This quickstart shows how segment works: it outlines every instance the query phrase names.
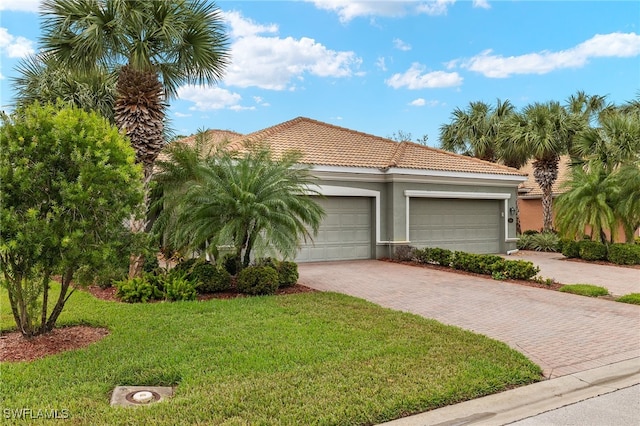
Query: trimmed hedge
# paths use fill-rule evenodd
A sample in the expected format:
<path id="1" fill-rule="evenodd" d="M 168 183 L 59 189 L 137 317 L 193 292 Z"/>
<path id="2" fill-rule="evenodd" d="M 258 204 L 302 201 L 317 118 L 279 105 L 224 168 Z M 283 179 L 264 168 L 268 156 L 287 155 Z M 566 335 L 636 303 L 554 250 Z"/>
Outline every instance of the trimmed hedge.
<path id="1" fill-rule="evenodd" d="M 277 270 L 279 277 L 279 287 L 281 288 L 290 287 L 296 284 L 298 280 L 299 276 L 298 270 L 298 266 L 295 262 L 289 261 L 281 261 L 278 266 Z"/>
<path id="2" fill-rule="evenodd" d="M 607 256 L 607 246 L 599 242 L 586 240 L 579 243 L 579 254 L 582 259 L 591 261 L 602 260 L 606 260 Z"/>
<path id="3" fill-rule="evenodd" d="M 506 279 L 529 280 L 536 276 L 540 272 L 539 268 L 529 261 L 519 260 L 507 260 L 500 256 L 487 254 L 476 254 L 459 251 L 453 252 L 449 250 L 436 248 L 426 248 L 416 250 L 416 259 L 419 263 L 432 264 L 437 264 L 463 271 L 486 275 L 490 275 L 495 279 Z"/>
<path id="4" fill-rule="evenodd" d="M 640 244 L 610 244 L 608 252 L 608 260 L 615 264 L 626 265 L 635 265 L 640 264 Z"/>
<path id="5" fill-rule="evenodd" d="M 279 284 L 279 276 L 276 270 L 270 266 L 249 266 L 241 271 L 238 275 L 237 284 L 238 291 L 245 294 L 254 295 L 265 295 L 274 294 L 278 288 Z"/>
<path id="6" fill-rule="evenodd" d="M 196 282 L 196 289 L 198 293 L 213 293 L 225 291 L 231 289 L 231 275 L 223 268 L 212 264 L 208 262 L 201 262 L 194 265 L 188 278 Z"/>

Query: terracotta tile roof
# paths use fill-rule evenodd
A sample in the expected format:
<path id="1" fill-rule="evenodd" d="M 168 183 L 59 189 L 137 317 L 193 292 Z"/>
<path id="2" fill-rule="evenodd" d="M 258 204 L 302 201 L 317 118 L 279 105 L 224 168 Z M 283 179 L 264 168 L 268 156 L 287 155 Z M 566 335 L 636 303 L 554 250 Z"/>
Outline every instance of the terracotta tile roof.
<path id="1" fill-rule="evenodd" d="M 207 140 L 214 146 L 215 146 L 224 142 L 235 140 L 242 137 L 242 134 L 233 131 L 227 130 L 210 129 L 205 132 Z M 196 135 L 189 136 L 172 143 L 182 143 L 191 146 L 195 145 Z M 158 160 L 163 161 L 167 161 L 167 156 L 165 152 L 161 152 L 158 157 Z"/>
<path id="2" fill-rule="evenodd" d="M 294 119 L 235 139 L 229 148 L 241 150 L 243 141 L 256 142 L 264 142 L 270 145 L 276 155 L 291 150 L 299 150 L 303 155 L 301 163 L 317 165 L 372 168 L 386 169 L 391 167 L 413 169 L 522 176 L 519 170 L 500 165 L 409 142 L 398 142 L 303 117 L 299 117 Z"/>
<path id="3" fill-rule="evenodd" d="M 533 174 L 533 159 L 520 169 L 520 171 L 528 175 L 527 180 L 519 185 L 519 194 L 528 198 L 542 197 L 542 192 L 539 186 L 535 181 Z M 565 155 L 560 157 L 558 177 L 552 188 L 552 193 L 554 196 L 563 193 L 562 185 L 569 179 L 571 161 L 569 156 Z"/>
<path id="4" fill-rule="evenodd" d="M 386 169 L 391 168 L 460 172 L 523 176 L 521 172 L 515 169 L 500 165 L 410 142 L 398 142 L 303 117 L 298 118 L 246 135 L 225 131 L 212 131 L 213 143 L 219 143 L 227 137 L 231 142 L 228 148 L 243 151 L 245 142 L 263 142 L 269 144 L 275 155 L 281 154 L 287 151 L 296 150 L 302 153 L 301 163 L 316 165 Z M 196 137 L 192 136 L 179 141 L 192 144 Z"/>

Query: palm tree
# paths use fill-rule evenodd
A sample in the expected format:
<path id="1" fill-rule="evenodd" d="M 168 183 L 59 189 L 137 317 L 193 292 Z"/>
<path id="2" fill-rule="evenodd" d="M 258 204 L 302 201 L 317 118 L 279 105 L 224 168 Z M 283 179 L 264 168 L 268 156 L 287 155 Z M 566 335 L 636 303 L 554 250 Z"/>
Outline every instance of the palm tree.
<path id="1" fill-rule="evenodd" d="M 569 189 L 556 199 L 556 225 L 563 236 L 573 239 L 581 237 L 587 227 L 591 227 L 591 238 L 597 237 L 606 244 L 605 230 L 609 230 L 613 242 L 617 231 L 615 205 L 618 189 L 611 177 L 604 167 L 595 165 L 587 171 L 581 167 L 573 167 L 570 179 L 563 186 Z"/>
<path id="2" fill-rule="evenodd" d="M 74 68 L 64 67 L 49 56 L 41 54 L 27 57 L 18 64 L 17 69 L 20 76 L 13 78 L 14 87 L 16 94 L 16 107 L 29 105 L 36 101 L 40 103 L 55 103 L 59 99 L 89 111 L 95 111 L 114 124 L 114 109 L 116 94 L 116 84 L 117 74 L 98 69 L 88 73 L 79 73 Z"/>
<path id="3" fill-rule="evenodd" d="M 177 94 L 177 88 L 182 84 L 213 84 L 220 80 L 228 60 L 228 44 L 219 10 L 214 4 L 203 0 L 166 0 L 144 1 L 116 0 L 45 0 L 41 6 L 44 17 L 42 40 L 46 54 L 55 58 L 63 66 L 87 73 L 98 66 L 118 72 L 114 118 L 116 125 L 128 135 L 135 150 L 137 161 L 143 165 L 146 194 L 144 205 L 146 212 L 149 202 L 147 188 L 153 172 L 153 164 L 164 144 L 164 126 L 166 102 Z M 141 273 L 143 256 L 132 255 L 130 276 Z M 133 219 L 130 226 L 133 232 L 143 232 L 147 224 L 146 217 Z"/>
<path id="4" fill-rule="evenodd" d="M 536 103 L 526 106 L 521 114 L 513 115 L 506 126 L 505 130 L 513 140 L 518 141 L 533 161 L 533 175 L 542 192 L 543 222 L 543 231 L 550 232 L 553 228 L 552 199 L 552 188 L 558 176 L 559 156 L 567 151 L 567 143 L 571 134 L 578 126 L 576 118 L 571 115 L 557 102 L 549 102 L 547 103 Z"/>
<path id="5" fill-rule="evenodd" d="M 526 162 L 526 158 L 517 141 L 511 140 L 503 130 L 504 124 L 511 115 L 515 114 L 515 107 L 508 100 L 503 102 L 498 99 L 495 107 L 482 102 L 471 102 L 466 110 L 457 108 L 453 111 L 451 123 L 440 126 L 440 134 L 441 148 L 450 151 L 492 162 L 500 162 L 508 166 L 518 168 L 523 166 Z"/>
<path id="6" fill-rule="evenodd" d="M 250 263 L 252 251 L 256 250 L 261 253 L 276 252 L 285 257 L 293 257 L 302 239 L 306 240 L 316 234 L 324 213 L 311 195 L 319 195 L 313 188 L 314 182 L 309 168 L 298 165 L 299 153 L 287 153 L 274 160 L 270 148 L 260 145 L 249 145 L 245 154 L 221 150 L 197 162 L 182 182 L 178 179 L 173 181 L 172 190 L 165 191 L 162 201 L 176 207 L 162 212 L 157 223 L 159 229 L 167 230 L 170 241 L 175 247 L 191 251 L 201 250 L 203 246 L 234 245 L 236 254 L 245 267 Z M 159 181 L 171 181 L 177 174 L 164 167 L 175 159 L 176 154 L 195 157 L 194 148 L 183 147 L 176 151 L 170 151 L 169 161 L 158 163 L 163 170 L 158 176 Z"/>

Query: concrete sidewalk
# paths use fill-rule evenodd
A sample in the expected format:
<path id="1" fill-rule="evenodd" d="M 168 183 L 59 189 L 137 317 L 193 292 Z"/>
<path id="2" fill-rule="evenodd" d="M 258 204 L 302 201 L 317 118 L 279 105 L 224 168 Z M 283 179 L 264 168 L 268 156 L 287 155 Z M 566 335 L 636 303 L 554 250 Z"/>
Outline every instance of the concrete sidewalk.
<path id="1" fill-rule="evenodd" d="M 553 253 L 529 251 L 520 251 L 515 254 L 503 257 L 514 260 L 528 260 L 540 267 L 540 275 L 545 278 L 552 278 L 563 284 L 591 284 L 606 287 L 613 296 L 619 296 L 631 293 L 640 293 L 640 269 L 621 266 L 605 265 L 569 260 L 560 253 Z"/>
<path id="2" fill-rule="evenodd" d="M 571 405 L 580 402 L 584 410 L 589 411 L 590 406 L 598 404 L 597 397 L 640 384 L 640 358 L 633 359 L 553 379 L 473 400 L 384 423 L 388 426 L 443 426 L 466 425 L 500 426 L 512 423 L 526 425 L 563 425 L 567 424 L 633 426 L 640 424 L 640 411 L 634 411 L 639 400 L 627 407 L 617 407 L 611 418 L 601 419 L 592 418 L 588 423 L 555 423 L 553 419 L 563 419 L 566 414 L 570 414 Z M 556 410 L 553 417 L 550 413 L 545 416 L 540 414 Z M 630 390 L 630 398 L 634 402 L 634 390 Z M 609 396 L 615 400 L 616 395 Z M 522 418 L 527 420 L 519 422 Z M 635 395 L 640 396 L 636 391 Z"/>

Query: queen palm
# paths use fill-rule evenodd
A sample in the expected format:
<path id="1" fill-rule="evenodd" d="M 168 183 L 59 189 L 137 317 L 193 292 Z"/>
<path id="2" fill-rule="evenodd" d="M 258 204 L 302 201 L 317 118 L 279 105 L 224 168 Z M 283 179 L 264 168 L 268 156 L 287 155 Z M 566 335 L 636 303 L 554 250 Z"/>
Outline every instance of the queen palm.
<path id="1" fill-rule="evenodd" d="M 182 84 L 213 84 L 220 80 L 228 60 L 228 47 L 220 12 L 214 4 L 203 0 L 166 0 L 144 1 L 120 0 L 44 0 L 41 10 L 44 16 L 42 41 L 45 51 L 64 66 L 87 72 L 98 66 L 118 72 L 114 118 L 118 127 L 128 135 L 135 150 L 137 161 L 143 165 L 146 193 L 153 170 L 153 164 L 164 144 L 164 126 L 166 102 L 177 94 L 177 88 Z M 132 256 L 130 275 L 139 275 L 142 265 L 142 256 Z M 131 231 L 143 232 L 148 221 L 144 218 L 132 220 Z M 145 212 L 149 201 L 145 198 Z"/>
<path id="2" fill-rule="evenodd" d="M 547 232 L 552 231 L 553 225 L 552 200 L 552 188 L 558 176 L 559 157 L 567 151 L 567 142 L 578 124 L 574 116 L 570 115 L 558 102 L 549 102 L 547 103 L 536 103 L 526 106 L 520 114 L 514 115 L 506 126 L 506 131 L 512 139 L 518 141 L 533 160 L 533 175 L 542 192 L 543 222 L 543 230 Z"/>
<path id="3" fill-rule="evenodd" d="M 164 230 L 172 245 L 180 250 L 197 251 L 206 245 L 232 245 L 243 266 L 248 266 L 254 251 L 264 254 L 279 254 L 285 257 L 293 257 L 301 240 L 313 236 L 317 231 L 324 212 L 311 195 L 317 195 L 310 169 L 297 164 L 300 156 L 297 152 L 286 153 L 276 160 L 268 147 L 260 145 L 247 146 L 247 152 L 242 154 L 221 150 L 213 155 L 198 158 L 198 149 L 186 146 L 170 150 L 169 161 L 159 163 L 162 171 L 157 178 L 167 186 L 162 201 L 172 208 L 164 209 L 155 225 L 160 230 Z M 172 167 L 172 163 L 190 164 L 188 173 L 180 175 L 180 171 Z"/>

